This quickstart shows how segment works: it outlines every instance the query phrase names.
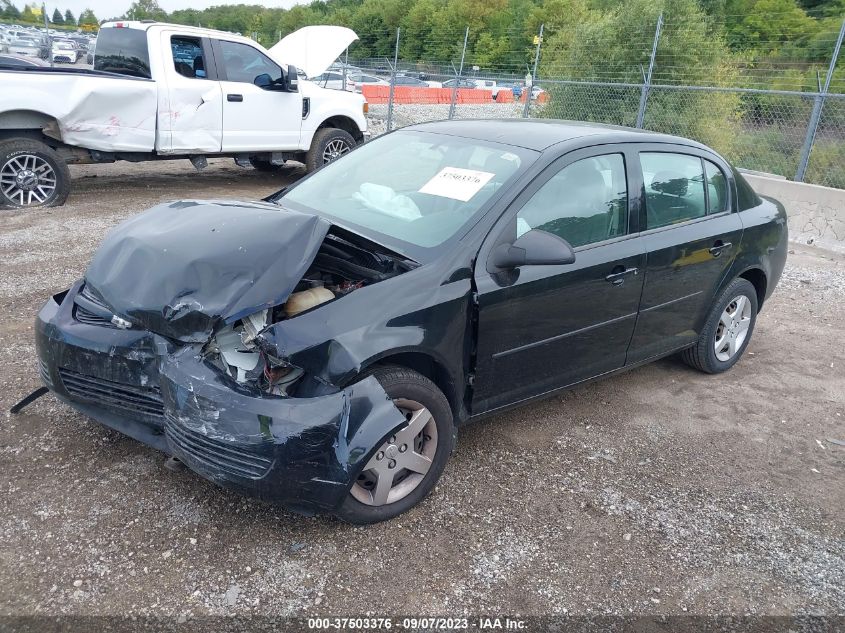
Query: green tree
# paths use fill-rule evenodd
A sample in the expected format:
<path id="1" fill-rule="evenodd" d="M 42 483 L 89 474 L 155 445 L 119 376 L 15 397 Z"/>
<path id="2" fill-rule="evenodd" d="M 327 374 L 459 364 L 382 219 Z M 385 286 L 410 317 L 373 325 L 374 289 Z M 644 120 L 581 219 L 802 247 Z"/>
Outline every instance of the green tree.
<path id="1" fill-rule="evenodd" d="M 167 13 L 160 6 L 156 0 L 135 0 L 130 6 L 124 17 L 128 19 L 137 20 L 147 20 L 166 21 L 168 17 Z"/>
<path id="2" fill-rule="evenodd" d="M 76 25 L 77 23 L 76 19 L 73 13 L 69 9 L 65 11 L 64 20 L 65 24 L 70 25 Z"/>
<path id="3" fill-rule="evenodd" d="M 56 25 L 64 25 L 64 17 L 57 7 L 53 13 L 51 20 L 52 23 Z"/>
<path id="4" fill-rule="evenodd" d="M 78 22 L 78 26 L 84 26 L 95 27 L 99 25 L 98 19 L 94 13 L 91 9 L 85 9 L 80 15 Z"/>
<path id="5" fill-rule="evenodd" d="M 29 4 L 26 4 L 20 16 L 20 21 L 24 23 L 38 23 L 38 18 L 33 11 Z"/>

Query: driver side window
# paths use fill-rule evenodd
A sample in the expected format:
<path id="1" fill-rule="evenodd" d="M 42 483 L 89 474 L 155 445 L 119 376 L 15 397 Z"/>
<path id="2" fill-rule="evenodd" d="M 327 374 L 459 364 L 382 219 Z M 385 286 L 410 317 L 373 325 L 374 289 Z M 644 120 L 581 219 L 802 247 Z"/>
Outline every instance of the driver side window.
<path id="1" fill-rule="evenodd" d="M 628 200 L 624 158 L 622 154 L 608 154 L 579 160 L 565 167 L 546 182 L 519 211 L 517 215 L 516 238 L 532 229 L 538 229 L 557 235 L 565 240 L 574 248 L 626 234 Z"/>
<path id="2" fill-rule="evenodd" d="M 221 40 L 219 42 L 223 58 L 223 65 L 228 81 L 254 84 L 256 77 L 263 74 L 268 74 L 273 82 L 279 82 L 282 78 L 282 69 L 254 47 L 240 43 Z"/>

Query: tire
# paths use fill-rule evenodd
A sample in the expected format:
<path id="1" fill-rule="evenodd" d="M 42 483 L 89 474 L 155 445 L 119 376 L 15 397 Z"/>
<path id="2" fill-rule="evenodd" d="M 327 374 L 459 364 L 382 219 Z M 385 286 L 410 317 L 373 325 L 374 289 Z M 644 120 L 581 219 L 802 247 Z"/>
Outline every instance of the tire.
<path id="1" fill-rule="evenodd" d="M 369 524 L 391 519 L 407 511 L 427 496 L 439 479 L 455 445 L 455 433 L 451 409 L 445 396 L 431 380 L 412 370 L 396 366 L 381 366 L 363 376 L 373 375 L 378 379 L 385 391 L 401 409 L 411 404 L 421 405 L 431 413 L 433 428 L 427 424 L 422 433 L 428 440 L 417 438 L 423 444 L 413 447 L 412 452 L 430 455 L 430 465 L 427 472 L 421 476 L 400 467 L 400 462 L 393 462 L 400 468 L 390 477 L 400 476 L 397 483 L 391 478 L 391 494 L 402 494 L 402 486 L 413 487 L 396 501 L 377 505 L 372 504 L 375 497 L 376 487 L 367 490 L 368 478 L 372 479 L 373 471 L 364 470 L 335 514 L 342 520 L 355 524 Z M 385 467 L 384 462 L 376 462 L 379 452 L 387 461 L 392 453 L 399 460 L 403 458 L 395 452 L 397 445 L 401 450 L 401 430 L 381 446 L 373 449 L 366 463 L 381 463 L 381 469 Z M 374 497 L 366 503 L 360 500 L 369 494 Z M 431 438 L 432 431 L 436 432 L 436 438 Z M 393 449 L 388 448 L 394 439 Z"/>
<path id="2" fill-rule="evenodd" d="M 276 165 L 268 161 L 254 158 L 250 158 L 250 163 L 252 164 L 253 168 L 259 171 L 269 173 L 277 173 L 283 169 L 285 165 Z"/>
<path id="3" fill-rule="evenodd" d="M 310 148 L 306 154 L 305 159 L 306 171 L 310 173 L 318 169 L 329 162 L 350 151 L 356 146 L 356 142 L 352 135 L 344 130 L 336 128 L 320 128 L 315 133 Z M 334 143 L 338 146 L 345 144 L 345 148 L 332 158 L 327 158 L 327 154 L 332 154 L 330 148 Z"/>
<path id="4" fill-rule="evenodd" d="M 685 363 L 703 372 L 712 374 L 721 373 L 731 368 L 740 358 L 750 342 L 756 322 L 758 307 L 756 288 L 747 279 L 737 278 L 731 282 L 714 303 L 700 334 L 698 342 L 693 346 L 681 352 L 681 357 Z M 740 315 L 737 321 L 730 318 L 730 312 Z M 725 322 L 734 324 L 729 327 Z M 717 353 L 717 345 L 721 351 Z"/>
<path id="5" fill-rule="evenodd" d="M 53 149 L 39 141 L 27 139 L 13 139 L 0 144 L 0 208 L 27 208 L 60 206 L 65 203 L 70 190 L 70 173 L 66 163 Z M 28 172 L 32 175 L 26 175 L 24 181 L 18 181 L 18 176 Z"/>

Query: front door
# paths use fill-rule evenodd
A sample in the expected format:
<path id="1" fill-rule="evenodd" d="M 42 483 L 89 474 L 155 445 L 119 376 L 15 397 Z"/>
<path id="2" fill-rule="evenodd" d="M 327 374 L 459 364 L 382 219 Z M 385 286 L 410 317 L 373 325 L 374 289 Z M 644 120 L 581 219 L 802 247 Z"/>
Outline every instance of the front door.
<path id="1" fill-rule="evenodd" d="M 168 90 L 160 91 L 158 128 L 159 140 L 158 149 L 163 153 L 220 153 L 222 145 L 222 131 L 223 109 L 220 83 L 217 76 L 208 39 L 165 30 L 161 35 L 164 66 L 163 76 Z"/>
<path id="2" fill-rule="evenodd" d="M 218 67 L 223 69 L 221 85 L 223 94 L 223 152 L 235 152 L 293 150 L 298 148 L 302 121 L 302 95 L 298 92 L 286 92 L 264 89 L 254 84 L 259 75 L 269 75 L 272 82 L 281 82 L 283 75 L 281 67 L 259 50 L 245 43 L 222 40 L 215 40 L 215 55 Z"/>
<path id="3" fill-rule="evenodd" d="M 637 362 L 672 351 L 696 340 L 713 301 L 716 289 L 728 271 L 740 247 L 742 224 L 738 214 L 732 212 L 731 188 L 724 169 L 708 158 L 690 153 L 659 151 L 641 151 L 639 156 L 645 187 L 645 224 L 643 236 L 648 254 L 640 313 L 629 353 L 629 362 Z"/>
<path id="4" fill-rule="evenodd" d="M 636 206 L 631 214 L 628 191 L 638 189 L 625 165 L 630 161 L 622 149 L 614 152 L 605 145 L 598 155 L 595 150 L 583 150 L 564 156 L 550 166 L 516 201 L 492 232 L 476 267 L 479 317 L 473 404 L 473 414 L 488 411 L 623 367 L 635 323 L 643 280 L 641 270 L 645 263 L 644 247 L 637 234 Z M 566 265 L 525 266 L 511 271 L 492 271 L 484 258 L 494 244 L 511 243 L 530 228 L 548 231 L 568 241 L 576 251 L 576 262 Z"/>

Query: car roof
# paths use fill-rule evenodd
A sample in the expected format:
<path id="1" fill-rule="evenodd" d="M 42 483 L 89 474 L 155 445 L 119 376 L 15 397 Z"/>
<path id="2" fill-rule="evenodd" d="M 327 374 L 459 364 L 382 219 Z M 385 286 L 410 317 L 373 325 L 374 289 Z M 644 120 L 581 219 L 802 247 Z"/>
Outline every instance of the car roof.
<path id="1" fill-rule="evenodd" d="M 572 141 L 589 137 L 596 144 L 623 142 L 640 142 L 676 143 L 707 150 L 713 152 L 710 148 L 690 139 L 627 127 L 586 122 L 551 119 L 483 119 L 481 120 L 447 120 L 417 124 L 404 128 L 496 142 L 538 151 L 542 151 L 561 142 Z"/>

